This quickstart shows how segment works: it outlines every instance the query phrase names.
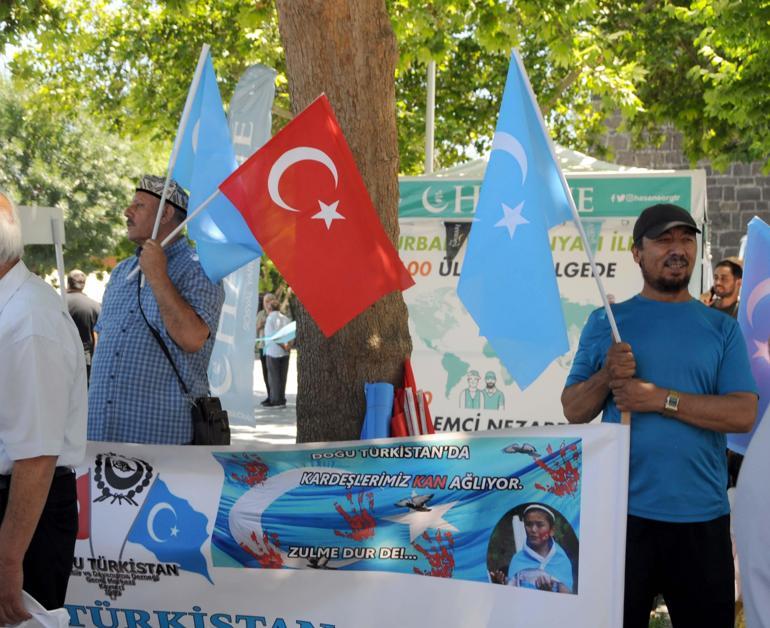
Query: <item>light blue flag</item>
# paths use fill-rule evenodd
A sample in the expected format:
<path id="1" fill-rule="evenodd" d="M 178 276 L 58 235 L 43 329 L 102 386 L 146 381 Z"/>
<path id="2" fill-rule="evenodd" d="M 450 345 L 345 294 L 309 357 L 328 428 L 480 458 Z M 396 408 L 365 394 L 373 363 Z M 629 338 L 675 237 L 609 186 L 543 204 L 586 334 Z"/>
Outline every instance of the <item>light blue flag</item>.
<path id="1" fill-rule="evenodd" d="M 231 174 L 237 166 L 228 123 L 225 115 L 211 57 L 207 54 L 200 82 L 194 99 L 172 177 L 190 192 L 189 209 L 193 210 L 213 193 L 221 182 Z M 239 212 L 224 195 L 219 194 L 206 209 L 189 223 L 188 232 L 191 238 L 195 240 L 201 264 L 209 278 L 216 282 L 262 254 L 261 248 Z"/>
<path id="2" fill-rule="evenodd" d="M 260 260 L 255 259 L 229 275 L 224 279 L 225 298 L 209 365 L 208 373 L 212 394 L 220 397 L 223 407 L 227 410 L 231 425 L 255 425 L 253 382 L 254 351 Z M 229 111 L 229 125 L 236 162 L 243 163 L 270 138 L 271 112 L 275 89 L 275 70 L 262 65 L 253 65 L 246 69 L 238 82 L 230 102 Z"/>
<path id="3" fill-rule="evenodd" d="M 208 521 L 205 515 L 193 509 L 189 502 L 173 494 L 161 479 L 157 478 L 153 484 L 148 495 L 127 536 L 127 541 L 142 545 L 154 554 L 159 561 L 166 563 L 177 563 L 181 569 L 200 574 L 211 582 L 206 561 L 201 551 L 202 544 L 208 539 L 207 526 Z"/>
<path id="4" fill-rule="evenodd" d="M 296 321 L 293 320 L 270 336 L 262 336 L 254 339 L 257 341 L 266 342 L 274 342 L 280 344 L 288 343 L 296 338 Z"/>
<path id="5" fill-rule="evenodd" d="M 569 201 L 534 99 L 518 55 L 514 53 L 510 65 L 489 161 L 484 178 L 458 287 L 460 299 L 521 389 L 529 386 L 555 358 L 565 353 L 569 348 L 548 236 L 548 229 L 572 218 Z"/>
<path id="6" fill-rule="evenodd" d="M 759 391 L 759 399 L 757 420 L 751 434 L 728 434 L 728 447 L 736 452 L 744 454 L 770 404 L 770 226 L 756 216 L 749 222 L 738 321 L 747 346 L 751 369 Z"/>

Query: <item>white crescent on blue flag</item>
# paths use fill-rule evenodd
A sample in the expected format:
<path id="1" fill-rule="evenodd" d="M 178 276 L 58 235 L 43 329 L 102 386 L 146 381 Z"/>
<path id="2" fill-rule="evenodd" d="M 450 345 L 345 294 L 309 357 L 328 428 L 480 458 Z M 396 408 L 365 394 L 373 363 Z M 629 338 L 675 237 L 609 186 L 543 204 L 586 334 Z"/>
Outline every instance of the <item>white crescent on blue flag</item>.
<path id="1" fill-rule="evenodd" d="M 510 64 L 489 161 L 482 185 L 458 287 L 458 296 L 521 390 L 530 385 L 554 359 L 570 349 L 553 264 L 547 229 L 573 218 L 569 198 L 520 59 L 515 51 Z"/>
<path id="2" fill-rule="evenodd" d="M 205 515 L 195 510 L 188 501 L 173 494 L 163 480 L 157 477 L 129 532 L 126 540 L 143 546 L 153 553 L 159 561 L 179 564 L 181 569 L 200 574 L 211 582 L 207 563 L 202 551 L 202 544 L 209 539 L 207 531 L 208 520 Z"/>
<path id="3" fill-rule="evenodd" d="M 189 207 L 191 211 L 207 199 L 236 168 L 236 160 L 229 127 L 224 111 L 210 54 L 207 54 L 200 82 L 190 112 L 190 114 L 172 176 L 190 192 Z M 195 242 L 202 267 L 210 279 L 215 283 L 262 254 L 261 248 L 239 212 L 224 195 L 219 194 L 208 207 L 188 224 L 188 233 Z"/>
<path id="4" fill-rule="evenodd" d="M 736 452 L 744 454 L 765 413 L 769 406 L 770 396 L 770 226 L 756 216 L 749 223 L 745 259 L 745 266 L 742 279 L 740 307 L 738 313 L 738 322 L 747 346 L 751 369 L 759 391 L 759 399 L 757 420 L 751 434 L 728 434 L 728 447 Z"/>

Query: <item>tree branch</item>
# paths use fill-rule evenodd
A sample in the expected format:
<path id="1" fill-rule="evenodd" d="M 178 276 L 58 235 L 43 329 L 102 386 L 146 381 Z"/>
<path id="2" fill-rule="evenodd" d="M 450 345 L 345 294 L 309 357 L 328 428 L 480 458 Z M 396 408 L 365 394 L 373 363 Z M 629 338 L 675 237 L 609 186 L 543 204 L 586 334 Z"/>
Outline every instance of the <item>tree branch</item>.
<path id="1" fill-rule="evenodd" d="M 546 117 L 564 92 L 575 82 L 580 75 L 581 71 L 579 68 L 574 68 L 562 79 L 554 90 L 547 102 L 541 106 L 541 110 L 543 117 Z"/>

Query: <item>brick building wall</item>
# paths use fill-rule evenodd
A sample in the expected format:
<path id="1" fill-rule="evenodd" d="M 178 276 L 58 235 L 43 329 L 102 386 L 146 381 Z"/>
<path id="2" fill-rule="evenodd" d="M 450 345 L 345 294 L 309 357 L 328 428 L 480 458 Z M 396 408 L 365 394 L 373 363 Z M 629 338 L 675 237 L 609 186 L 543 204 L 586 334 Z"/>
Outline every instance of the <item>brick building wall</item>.
<path id="1" fill-rule="evenodd" d="M 708 162 L 700 162 L 694 167 L 704 169 L 707 174 L 707 209 L 711 232 L 710 242 L 714 263 L 728 256 L 737 255 L 741 238 L 745 233 L 749 220 L 757 215 L 770 225 L 770 176 L 762 174 L 762 163 L 733 163 L 723 172 L 714 172 Z M 682 136 L 673 130 L 667 133 L 665 141 L 658 147 L 634 147 L 629 135 L 612 130 L 605 138 L 605 145 L 613 152 L 609 160 L 617 164 L 655 169 L 690 169 L 691 165 L 682 152 Z"/>

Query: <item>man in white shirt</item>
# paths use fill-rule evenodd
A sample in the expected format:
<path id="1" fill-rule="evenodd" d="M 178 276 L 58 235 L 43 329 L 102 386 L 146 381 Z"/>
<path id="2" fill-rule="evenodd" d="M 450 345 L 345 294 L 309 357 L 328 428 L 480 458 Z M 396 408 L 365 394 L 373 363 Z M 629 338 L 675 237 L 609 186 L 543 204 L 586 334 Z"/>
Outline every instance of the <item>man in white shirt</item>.
<path id="1" fill-rule="evenodd" d="M 79 335 L 63 301 L 56 292 L 29 271 L 20 259 L 23 253 L 20 222 L 14 207 L 6 195 L 0 194 L 0 571 L 0 625 L 12 625 L 30 617 L 22 602 L 22 588 L 49 609 L 63 606 L 77 532 L 77 508 L 75 476 L 72 467 L 83 460 L 86 442 L 87 401 L 85 360 Z"/>
<path id="2" fill-rule="evenodd" d="M 273 341 L 266 341 L 264 351 L 267 357 L 268 380 L 269 397 L 266 406 L 273 407 L 286 407 L 285 391 L 289 362 L 289 343 L 280 343 Z M 265 336 L 269 338 L 278 332 L 290 322 L 288 318 L 280 312 L 278 298 L 271 294 L 269 298 L 265 298 L 264 305 L 268 313 L 265 325 Z"/>

